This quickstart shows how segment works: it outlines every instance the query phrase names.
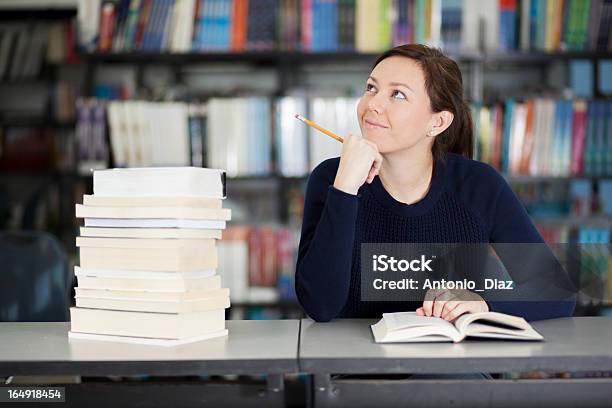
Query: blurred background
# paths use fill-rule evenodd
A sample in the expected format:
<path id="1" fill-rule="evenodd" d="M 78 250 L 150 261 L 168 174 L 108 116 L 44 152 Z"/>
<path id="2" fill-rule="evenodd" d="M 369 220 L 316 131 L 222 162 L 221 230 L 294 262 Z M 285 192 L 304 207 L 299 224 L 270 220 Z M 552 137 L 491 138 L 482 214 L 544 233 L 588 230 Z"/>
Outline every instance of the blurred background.
<path id="1" fill-rule="evenodd" d="M 146 166 L 200 166 L 228 169 L 226 207 L 233 209 L 232 219 L 219 246 L 221 275 L 233 298 L 228 318 L 258 319 L 303 317 L 295 298 L 293 278 L 308 172 L 324 159 L 340 155 L 340 144 L 310 129 L 292 117 L 297 112 L 341 135 L 358 131 L 355 107 L 376 54 L 394 45 L 417 42 L 439 47 L 458 62 L 463 74 L 466 98 L 471 102 L 477 139 L 475 157 L 496 167 L 505 175 L 549 244 L 591 244 L 598 249 L 582 261 L 589 275 L 575 278 L 600 295 L 582 297 L 576 314 L 607 314 L 612 285 L 609 243 L 612 209 L 612 2 L 603 0 L 75 0 L 0 0 L 0 230 L 0 270 L 5 269 L 1 286 L 41 307 L 52 297 L 74 303 L 72 269 L 78 259 L 75 241 L 81 220 L 74 217 L 75 203 L 81 203 L 83 194 L 92 194 L 92 169 Z M 43 268 L 55 259 L 60 270 L 33 289 L 32 262 Z M 32 241 L 14 241 L 17 232 L 45 238 L 43 256 L 28 248 Z M 2 310 L 0 320 L 11 320 L 11 311 Z"/>

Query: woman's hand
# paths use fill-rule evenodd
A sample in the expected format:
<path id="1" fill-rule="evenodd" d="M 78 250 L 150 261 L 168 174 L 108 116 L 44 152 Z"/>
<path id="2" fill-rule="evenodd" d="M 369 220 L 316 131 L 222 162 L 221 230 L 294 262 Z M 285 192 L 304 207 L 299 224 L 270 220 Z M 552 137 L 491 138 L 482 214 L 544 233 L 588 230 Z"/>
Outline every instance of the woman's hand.
<path id="1" fill-rule="evenodd" d="M 448 321 L 452 321 L 466 313 L 472 313 L 485 312 L 489 311 L 488 303 L 479 295 L 473 292 L 466 290 L 448 290 L 432 289 L 427 292 L 422 306 L 416 310 L 416 314 L 420 316 L 431 316 L 440 317 Z"/>
<path id="2" fill-rule="evenodd" d="M 334 183 L 334 187 L 339 190 L 355 195 L 364 182 L 371 183 L 380 170 L 383 159 L 375 143 L 352 135 L 350 135 L 344 139 L 339 166 Z"/>

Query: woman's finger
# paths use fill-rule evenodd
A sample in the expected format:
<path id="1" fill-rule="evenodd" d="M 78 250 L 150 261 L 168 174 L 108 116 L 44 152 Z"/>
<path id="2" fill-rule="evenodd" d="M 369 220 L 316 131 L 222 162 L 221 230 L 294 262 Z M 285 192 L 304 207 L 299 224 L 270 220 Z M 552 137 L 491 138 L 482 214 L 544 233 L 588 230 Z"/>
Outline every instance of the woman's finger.
<path id="1" fill-rule="evenodd" d="M 423 302 L 422 308 L 424 312 L 425 316 L 431 316 L 432 311 L 433 307 L 433 302 L 439 290 L 428 290 L 425 295 L 425 298 Z"/>
<path id="2" fill-rule="evenodd" d="M 433 304 L 433 308 L 432 315 L 437 317 L 441 317 L 442 313 L 443 310 L 445 306 L 450 300 L 454 299 L 454 295 L 449 291 L 445 291 L 436 297 Z"/>
<path id="3" fill-rule="evenodd" d="M 453 310 L 446 315 L 446 320 L 451 321 L 455 320 L 456 319 L 460 316 L 470 311 L 469 308 L 469 302 L 460 302 Z"/>
<path id="4" fill-rule="evenodd" d="M 437 296 L 447 291 L 448 290 L 434 289 L 433 290 L 429 290 L 426 292 L 424 301 L 422 307 L 426 316 L 431 316 L 432 314 L 434 301 Z"/>
<path id="5" fill-rule="evenodd" d="M 441 318 L 448 320 L 449 313 L 453 311 L 457 306 L 463 302 L 454 298 L 453 300 L 446 302 L 445 306 L 442 311 L 441 314 Z"/>

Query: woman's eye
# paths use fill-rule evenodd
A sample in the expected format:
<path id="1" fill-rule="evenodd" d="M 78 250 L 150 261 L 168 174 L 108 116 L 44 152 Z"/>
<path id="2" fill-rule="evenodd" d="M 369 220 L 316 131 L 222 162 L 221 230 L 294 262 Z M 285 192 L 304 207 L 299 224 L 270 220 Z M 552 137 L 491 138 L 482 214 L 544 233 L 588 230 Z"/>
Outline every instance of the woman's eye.
<path id="1" fill-rule="evenodd" d="M 372 84 L 368 83 L 367 85 L 366 83 L 365 91 L 368 92 L 373 92 L 375 90 L 375 86 Z"/>
<path id="2" fill-rule="evenodd" d="M 401 99 L 406 99 L 406 98 L 405 94 L 400 91 L 396 90 L 395 89 L 392 93 L 392 97 L 394 98 Z"/>

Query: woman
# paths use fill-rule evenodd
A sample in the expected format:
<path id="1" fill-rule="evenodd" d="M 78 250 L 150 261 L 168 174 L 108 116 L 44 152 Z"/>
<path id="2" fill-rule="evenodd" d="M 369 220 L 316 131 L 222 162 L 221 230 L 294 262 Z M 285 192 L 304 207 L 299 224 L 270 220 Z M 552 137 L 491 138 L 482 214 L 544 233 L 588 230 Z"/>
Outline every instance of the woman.
<path id="1" fill-rule="evenodd" d="M 399 46 L 385 52 L 376 60 L 357 109 L 362 138 L 349 135 L 344 142 L 341 157 L 324 161 L 313 170 L 308 183 L 296 273 L 296 290 L 300 303 L 308 315 L 319 322 L 339 318 L 379 317 L 384 312 L 415 310 L 419 315 L 438 316 L 450 321 L 463 314 L 493 310 L 522 316 L 532 320 L 572 315 L 575 304 L 574 300 L 538 302 L 487 302 L 477 293 L 466 290 L 441 290 L 428 292 L 423 302 L 362 301 L 360 294 L 360 243 L 418 242 L 431 243 L 544 243 L 523 207 L 501 175 L 488 165 L 471 160 L 474 142 L 470 109 L 464 100 L 461 73 L 456 63 L 435 49 L 413 44 Z"/>

